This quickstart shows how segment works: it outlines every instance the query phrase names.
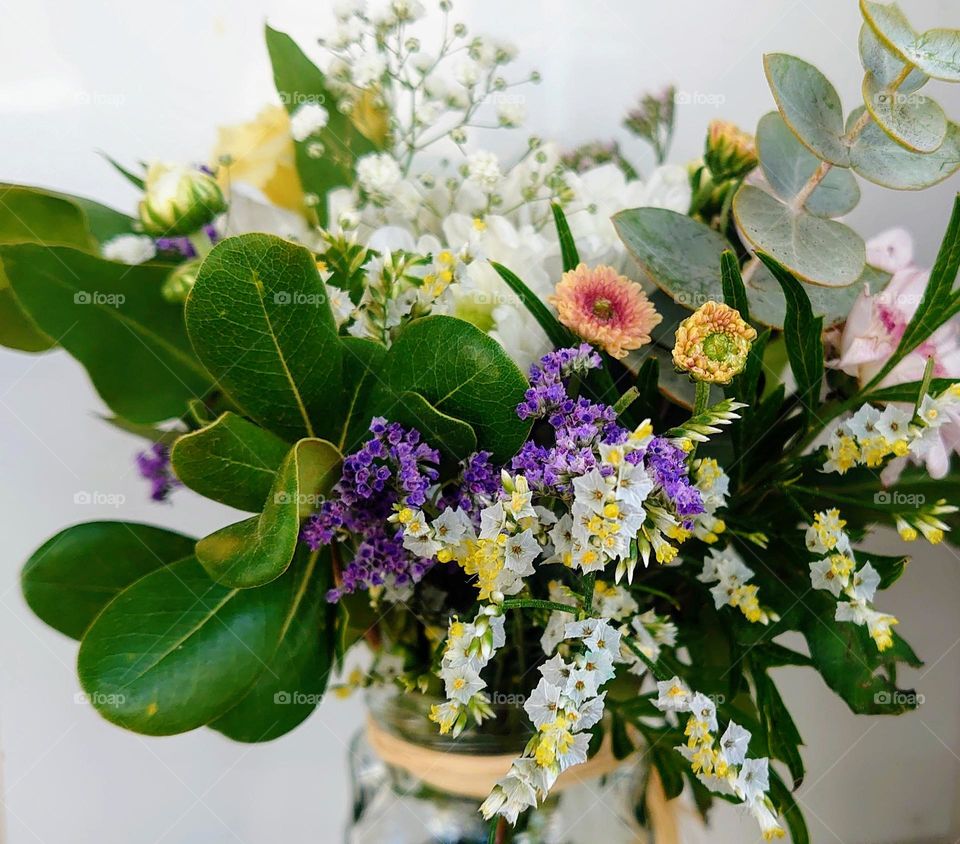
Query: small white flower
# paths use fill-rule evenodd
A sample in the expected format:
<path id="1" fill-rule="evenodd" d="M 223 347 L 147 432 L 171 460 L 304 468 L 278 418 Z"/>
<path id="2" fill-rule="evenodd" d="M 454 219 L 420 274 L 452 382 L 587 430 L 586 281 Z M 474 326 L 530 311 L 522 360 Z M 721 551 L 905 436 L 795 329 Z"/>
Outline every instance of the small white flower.
<path id="1" fill-rule="evenodd" d="M 477 85 L 481 77 L 482 69 L 479 63 L 470 58 L 463 58 L 456 66 L 454 70 L 454 79 L 461 85 L 467 88 L 471 88 Z"/>
<path id="2" fill-rule="evenodd" d="M 501 126 L 512 128 L 519 127 L 524 122 L 526 115 L 526 109 L 522 102 L 508 100 L 499 103 L 496 110 L 498 122 Z"/>
<path id="3" fill-rule="evenodd" d="M 618 500 L 629 506 L 642 511 L 642 506 L 655 484 L 644 467 L 624 461 L 621 465 L 619 470 L 616 494 Z"/>
<path id="4" fill-rule="evenodd" d="M 153 239 L 148 236 L 131 234 L 123 234 L 113 238 L 102 245 L 102 251 L 103 257 L 109 260 L 131 265 L 137 265 L 149 261 L 156 256 L 156 247 Z"/>
<path id="5" fill-rule="evenodd" d="M 689 711 L 691 696 L 690 690 L 680 678 L 676 676 L 669 680 L 657 682 L 658 698 L 655 705 L 662 711 L 671 711 L 682 712 Z"/>
<path id="6" fill-rule="evenodd" d="M 518 534 L 508 537 L 504 550 L 506 567 L 521 576 L 527 576 L 534 573 L 533 561 L 539 554 L 542 549 L 529 528 Z"/>
<path id="7" fill-rule="evenodd" d="M 455 668 L 441 668 L 441 676 L 444 681 L 447 698 L 466 705 L 473 696 L 484 688 L 485 684 L 477 672 L 465 664 Z"/>
<path id="8" fill-rule="evenodd" d="M 891 404 L 885 407 L 875 426 L 877 433 L 889 442 L 895 442 L 906 437 L 909 431 L 909 427 L 913 414 L 895 405 Z"/>
<path id="9" fill-rule="evenodd" d="M 868 602 L 873 600 L 874 595 L 880 583 L 880 576 L 873 566 L 868 561 L 860 570 L 855 573 L 850 589 L 850 594 L 855 598 L 860 601 Z"/>
<path id="10" fill-rule="evenodd" d="M 479 537 L 482 539 L 492 539 L 498 536 L 503 529 L 506 519 L 503 503 L 499 501 L 494 504 L 481 510 L 480 517 L 480 530 Z"/>
<path id="11" fill-rule="evenodd" d="M 573 480 L 575 503 L 598 515 L 602 515 L 610 490 L 606 478 L 600 473 L 599 469 L 594 468 L 588 473 Z"/>
<path id="12" fill-rule="evenodd" d="M 300 106 L 293 114 L 290 119 L 290 126 L 291 134 L 296 141 L 300 142 L 304 141 L 309 137 L 325 128 L 329 121 L 329 113 L 326 108 L 317 103 L 307 102 Z"/>
<path id="13" fill-rule="evenodd" d="M 737 792 L 745 802 L 750 803 L 764 795 L 769 786 L 769 780 L 768 759 L 764 757 L 757 759 L 745 759 L 741 766 L 735 785 Z"/>
<path id="14" fill-rule="evenodd" d="M 851 435 L 861 440 L 868 439 L 877 435 L 876 426 L 881 416 L 881 412 L 876 408 L 868 404 L 864 404 L 853 416 L 844 423 L 844 426 Z"/>
<path id="15" fill-rule="evenodd" d="M 340 20 L 344 20 L 350 17 L 363 13 L 366 7 L 366 0 L 334 0 L 333 7 L 333 11 L 336 17 Z"/>
<path id="16" fill-rule="evenodd" d="M 432 523 L 434 534 L 437 540 L 447 545 L 457 545 L 472 526 L 466 514 L 459 508 L 454 509 L 447 507 Z"/>
<path id="17" fill-rule="evenodd" d="M 366 88 L 378 82 L 386 71 L 386 61 L 383 56 L 375 52 L 366 52 L 356 59 L 350 69 L 352 82 L 359 88 Z"/>
<path id="18" fill-rule="evenodd" d="M 361 188 L 377 200 L 384 200 L 389 199 L 391 192 L 398 186 L 402 179 L 402 172 L 399 165 L 393 157 L 386 153 L 370 153 L 360 158 L 356 165 L 357 180 Z"/>
<path id="19" fill-rule="evenodd" d="M 572 667 L 569 663 L 565 662 L 561 656 L 557 654 L 541 666 L 540 671 L 543 678 L 550 684 L 564 689 L 568 684 Z"/>
<path id="20" fill-rule="evenodd" d="M 573 765 L 580 764 L 586 761 L 588 748 L 590 739 L 590 735 L 586 732 L 581 732 L 574 735 L 572 743 L 566 752 L 558 755 L 557 760 L 561 771 L 565 770 Z"/>
<path id="21" fill-rule="evenodd" d="M 832 562 L 828 557 L 809 564 L 812 588 L 830 591 L 835 597 L 839 597 L 843 587 L 841 580 L 834 574 Z"/>
<path id="22" fill-rule="evenodd" d="M 751 737 L 751 733 L 741 726 L 731 721 L 728 725 L 720 740 L 721 750 L 727 762 L 732 765 L 740 765 L 745 759 Z"/>
<path id="23" fill-rule="evenodd" d="M 531 693 L 524 704 L 524 708 L 533 725 L 538 729 L 555 720 L 559 711 L 562 692 L 561 688 L 548 682 L 545 678 L 541 678 L 537 686 Z"/>
<path id="24" fill-rule="evenodd" d="M 606 692 L 604 692 L 599 695 L 587 701 L 578 708 L 578 717 L 576 723 L 577 730 L 587 730 L 593 727 L 602 719 L 604 710 L 604 704 Z"/>
<path id="25" fill-rule="evenodd" d="M 718 725 L 716 715 L 716 706 L 712 700 L 702 693 L 697 692 L 692 697 L 690 703 L 690 710 L 694 718 L 706 724 L 708 732 L 714 732 L 718 729 Z"/>
<path id="26" fill-rule="evenodd" d="M 468 158 L 467 165 L 468 179 L 486 192 L 491 192 L 497 188 L 503 179 L 498 157 L 492 152 L 480 150 L 471 154 Z"/>

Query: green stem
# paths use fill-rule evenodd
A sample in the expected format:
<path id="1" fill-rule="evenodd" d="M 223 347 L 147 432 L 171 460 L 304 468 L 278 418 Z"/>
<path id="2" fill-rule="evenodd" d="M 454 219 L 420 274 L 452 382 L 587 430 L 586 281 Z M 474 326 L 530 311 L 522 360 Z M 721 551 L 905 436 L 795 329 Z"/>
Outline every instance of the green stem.
<path id="1" fill-rule="evenodd" d="M 543 609 L 547 610 L 567 612 L 575 615 L 579 612 L 577 607 L 552 601 L 530 598 L 515 598 L 503 600 L 502 607 L 505 609 Z"/>
<path id="2" fill-rule="evenodd" d="M 594 593 L 596 577 L 596 572 L 591 572 L 583 576 L 581 581 L 583 590 L 583 605 L 585 613 L 589 615 L 592 611 Z"/>
<path id="3" fill-rule="evenodd" d="M 670 675 L 643 653 L 630 637 L 623 637 L 621 641 L 639 658 L 643 661 L 656 679 L 660 681 L 665 681 L 670 679 Z"/>

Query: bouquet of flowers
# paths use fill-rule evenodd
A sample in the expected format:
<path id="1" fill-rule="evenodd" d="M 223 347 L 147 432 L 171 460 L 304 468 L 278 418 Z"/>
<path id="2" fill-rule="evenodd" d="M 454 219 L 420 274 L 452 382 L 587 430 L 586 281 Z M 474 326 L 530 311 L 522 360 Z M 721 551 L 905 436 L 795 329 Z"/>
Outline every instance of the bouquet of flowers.
<path id="1" fill-rule="evenodd" d="M 223 129 L 212 163 L 116 169 L 143 192 L 135 217 L 88 200 L 24 186 L 4 186 L 0 214 L 0 343 L 30 353 L 61 346 L 84 366 L 116 425 L 148 440 L 137 462 L 158 501 L 182 487 L 252 515 L 197 539 L 142 524 L 98 521 L 67 528 L 35 552 L 22 572 L 25 599 L 44 622 L 80 640 L 78 678 L 102 716 L 139 734 L 168 735 L 207 726 L 241 742 L 269 741 L 299 725 L 338 675 L 340 688 L 391 683 L 428 701 L 436 730 L 453 735 L 490 726 L 492 694 L 513 693 L 522 701 L 529 741 L 480 807 L 497 841 L 537 810 L 561 773 L 610 743 L 618 759 L 641 747 L 671 798 L 687 788 L 704 814 L 715 797 L 744 805 L 767 838 L 808 839 L 792 790 L 804 778 L 800 736 L 769 671 L 784 665 L 812 667 L 854 712 L 898 714 L 916 706 L 914 693 L 896 687 L 898 665 L 920 665 L 880 593 L 902 575 L 908 557 L 867 554 L 855 547 L 879 524 L 895 526 L 904 542 L 951 540 L 960 492 L 954 452 L 960 442 L 959 203 L 931 272 L 914 267 L 909 236 L 897 230 L 867 243 L 841 220 L 859 201 L 858 177 L 894 189 L 924 189 L 960 169 L 960 128 L 920 89 L 929 78 L 960 82 L 960 31 L 915 31 L 897 6 L 862 0 L 863 102 L 846 117 L 832 84 L 811 64 L 781 53 L 763 59 L 777 109 L 761 119 L 754 137 L 718 120 L 709 126 L 702 161 L 668 165 L 674 92 L 644 96 L 623 125 L 651 147 L 656 166 L 645 179 L 616 143 L 600 140 L 571 151 L 531 136 L 511 165 L 473 143 L 484 128 L 521 126 L 527 76 L 511 80 L 512 47 L 468 32 L 440 0 L 441 36 L 425 40 L 419 0 L 340 1 L 318 66 L 286 34 L 267 28 L 266 39 L 281 102 L 247 125 Z M 373 654 L 364 672 L 338 671 L 356 646 Z M 787 631 L 800 633 L 803 651 L 782 644 Z"/>

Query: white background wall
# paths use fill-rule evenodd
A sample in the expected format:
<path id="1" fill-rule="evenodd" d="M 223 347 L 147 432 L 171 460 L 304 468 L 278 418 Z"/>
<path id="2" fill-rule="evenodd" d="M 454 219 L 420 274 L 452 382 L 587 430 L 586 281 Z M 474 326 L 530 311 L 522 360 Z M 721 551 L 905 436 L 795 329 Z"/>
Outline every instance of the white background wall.
<path id="1" fill-rule="evenodd" d="M 10 842 L 31 842 L 325 842 L 337 840 L 346 808 L 345 745 L 362 718 L 357 702 L 328 701 L 300 731 L 267 746 L 245 747 L 206 732 L 165 739 L 144 739 L 111 727 L 76 699 L 75 645 L 35 620 L 25 608 L 17 583 L 19 566 L 40 541 L 67 524 L 95 518 L 145 519 L 201 535 L 231 520 L 230 512 L 181 491 L 171 507 L 150 505 L 130 463 L 138 443 L 96 419 L 104 409 L 79 366 L 60 353 L 34 357 L 0 352 L 0 510 L 5 528 L 0 566 L 0 699 Z M 144 159 L 204 160 L 216 125 L 249 118 L 274 95 L 261 33 L 265 18 L 307 44 L 328 25 L 328 3 L 251 0 L 74 3 L 69 0 L 6 0 L 0 36 L 0 180 L 43 184 L 129 208 L 133 194 L 93 152 L 100 147 L 126 162 Z M 854 0 L 728 0 L 724 2 L 627 0 L 461 0 L 456 4 L 472 31 L 487 31 L 521 45 L 521 62 L 540 69 L 546 82 L 528 90 L 529 130 L 570 143 L 617 134 L 622 112 L 639 91 L 674 82 L 692 101 L 679 109 L 675 161 L 699 154 L 706 122 L 718 114 L 749 127 L 773 105 L 760 66 L 763 51 L 788 51 L 816 63 L 836 83 L 849 109 L 857 99 L 861 73 L 855 48 L 859 19 Z M 926 695 L 919 712 L 897 719 L 854 718 L 811 671 L 783 672 L 784 691 L 806 741 L 807 781 L 800 792 L 815 842 L 957 841 L 960 679 L 960 572 L 955 551 L 923 549 L 903 579 L 880 603 L 901 617 L 901 630 L 928 665 L 901 678 Z M 865 235 L 900 222 L 915 231 L 921 261 L 931 263 L 958 183 L 915 195 L 866 188 L 853 222 Z M 903 0 L 919 27 L 960 24 L 957 0 Z M 755 828 L 726 807 L 717 813 L 714 842 L 754 841 Z M 73 504 L 79 490 L 126 496 L 119 507 Z M 953 90 L 942 99 L 949 113 L 960 117 L 960 96 Z M 644 162 L 636 144 L 625 145 Z"/>

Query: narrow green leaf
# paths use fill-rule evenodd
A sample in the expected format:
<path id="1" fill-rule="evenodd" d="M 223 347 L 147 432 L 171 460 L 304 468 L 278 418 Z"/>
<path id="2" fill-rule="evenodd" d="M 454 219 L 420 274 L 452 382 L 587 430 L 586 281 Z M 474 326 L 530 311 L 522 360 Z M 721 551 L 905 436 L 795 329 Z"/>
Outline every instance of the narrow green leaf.
<path id="1" fill-rule="evenodd" d="M 770 256 L 758 251 L 758 256 L 782 286 L 787 302 L 787 310 L 784 327 L 784 334 L 791 368 L 797 381 L 799 397 L 806 411 L 810 413 L 810 407 L 818 405 L 824 369 L 824 357 L 822 339 L 822 318 L 814 317 L 809 300 L 800 282 L 783 266 Z"/>
<path id="2" fill-rule="evenodd" d="M 315 439 L 304 439 L 295 444 L 279 468 L 260 514 L 221 529 L 199 541 L 196 547 L 197 558 L 214 580 L 223 585 L 241 588 L 260 586 L 280 577 L 290 564 L 297 546 L 301 519 L 315 510 L 339 478 L 340 454 L 329 442 Z"/>
<path id="3" fill-rule="evenodd" d="M 560 245 L 563 271 L 567 272 L 576 268 L 580 262 L 578 251 L 574 239 L 562 208 L 558 203 L 552 201 L 551 206 Z"/>
<path id="4" fill-rule="evenodd" d="M 100 156 L 106 160 L 115 170 L 129 182 L 142 191 L 145 189 L 145 181 L 143 177 L 137 175 L 126 168 L 104 151 L 99 151 Z"/>
<path id="5" fill-rule="evenodd" d="M 96 616 L 110 600 L 140 578 L 168 564 L 189 556 L 193 550 L 194 540 L 180 534 L 152 526 L 134 523 L 98 521 L 75 525 L 60 532 L 45 542 L 26 562 L 21 577 L 21 585 L 26 602 L 38 617 L 53 628 L 78 640 Z"/>
<path id="6" fill-rule="evenodd" d="M 289 451 L 289 446 L 277 436 L 233 413 L 227 411 L 213 422 L 197 431 L 181 436 L 171 450 L 172 467 L 180 481 L 203 496 L 241 510 L 257 512 L 261 509 L 275 479 L 277 470 Z"/>
<path id="7" fill-rule="evenodd" d="M 724 303 L 737 310 L 745 321 L 749 321 L 749 308 L 746 290 L 743 282 L 737 257 L 731 250 L 725 250 L 721 256 L 721 275 Z"/>
<path id="8" fill-rule="evenodd" d="M 578 343 L 578 338 L 568 329 L 561 324 L 540 298 L 520 279 L 511 271 L 497 262 L 490 263 L 504 281 L 518 297 L 543 330 L 552 344 L 557 348 L 569 347 Z"/>

